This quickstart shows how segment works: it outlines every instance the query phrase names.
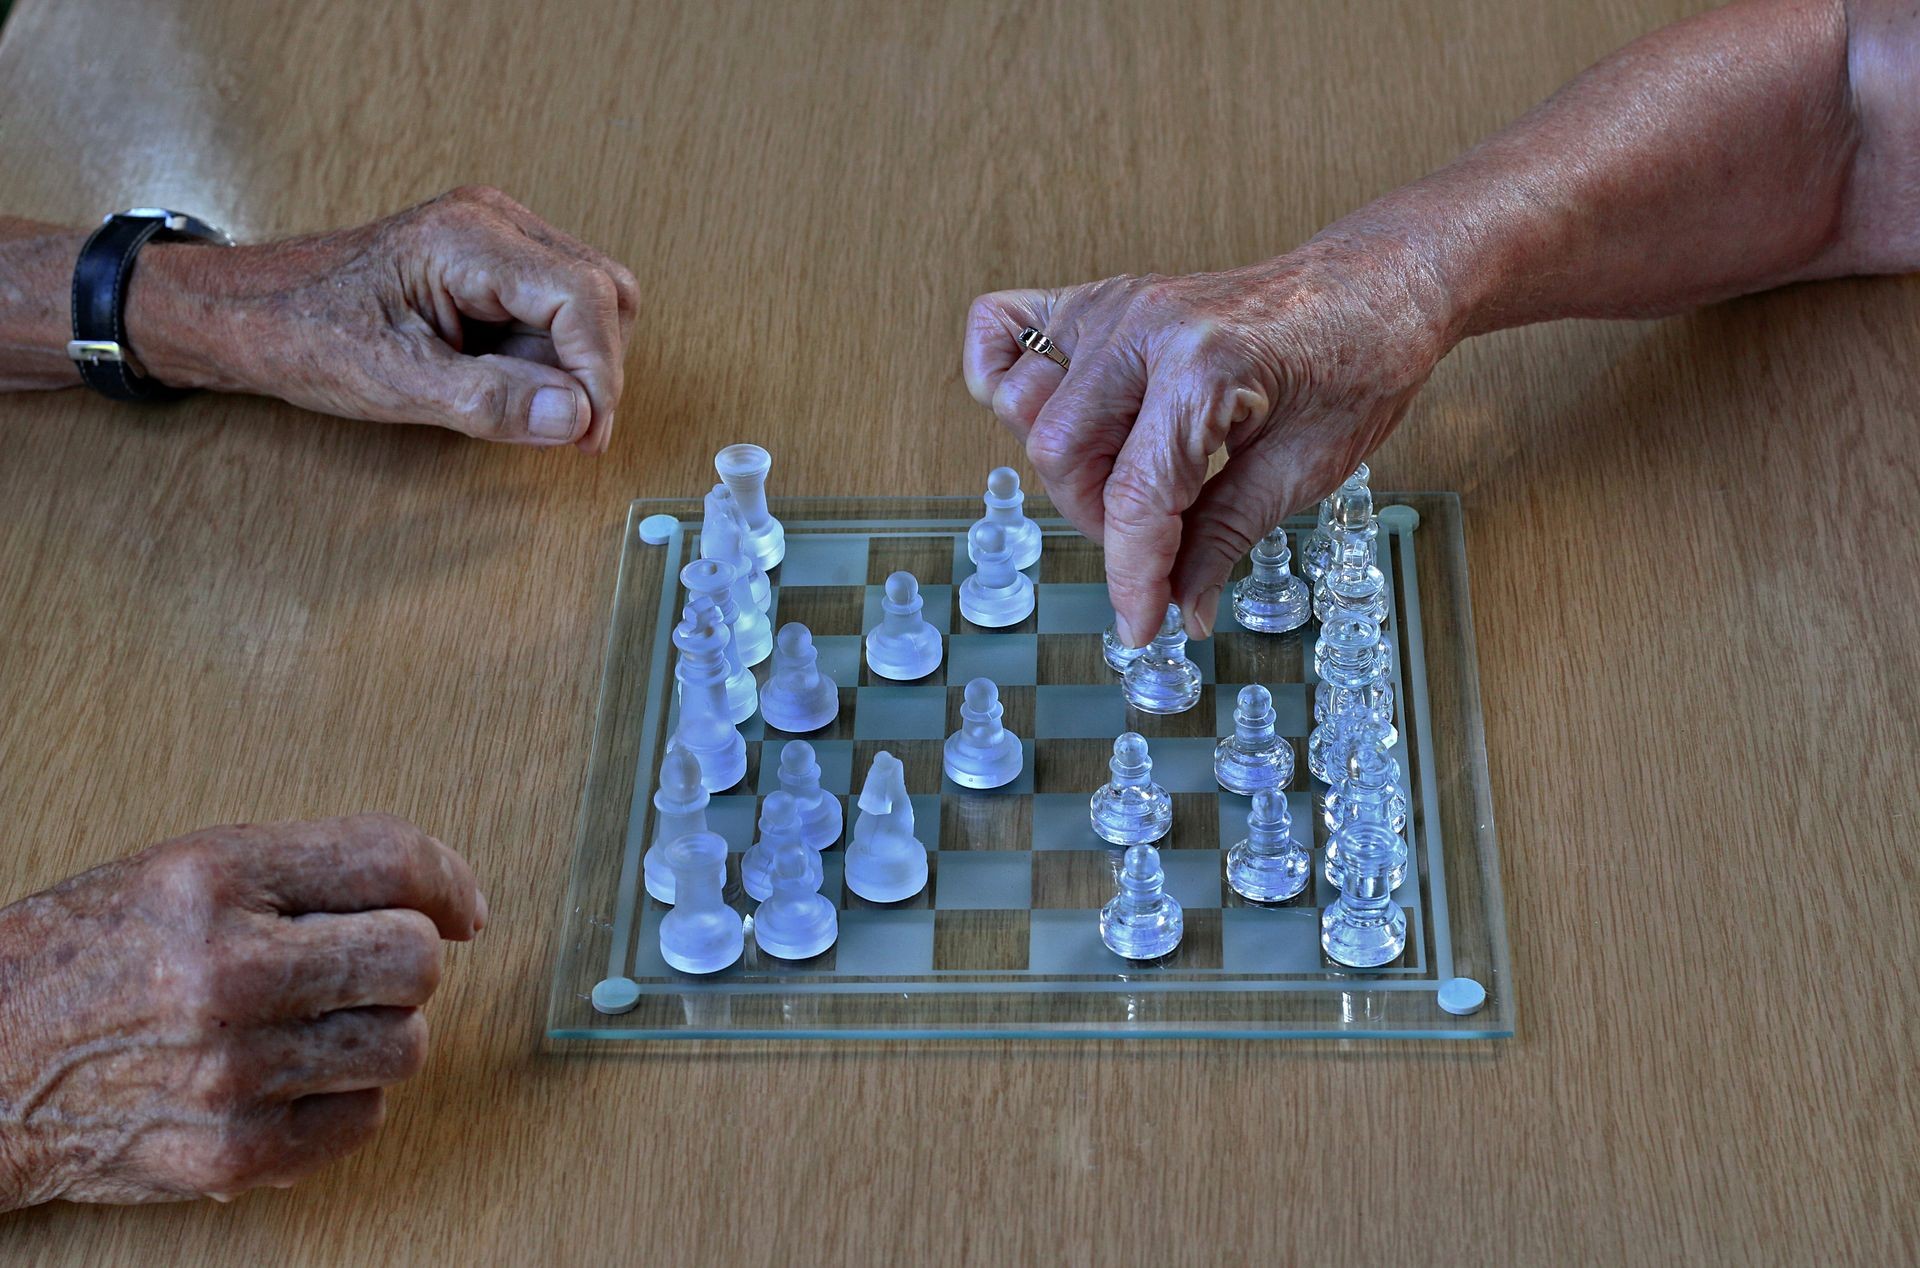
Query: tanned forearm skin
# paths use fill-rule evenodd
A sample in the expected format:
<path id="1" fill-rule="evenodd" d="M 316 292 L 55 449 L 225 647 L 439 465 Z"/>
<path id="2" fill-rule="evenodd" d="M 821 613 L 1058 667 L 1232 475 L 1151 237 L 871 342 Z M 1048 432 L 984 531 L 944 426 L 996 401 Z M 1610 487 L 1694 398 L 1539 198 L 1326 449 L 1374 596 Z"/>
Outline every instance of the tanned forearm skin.
<path id="1" fill-rule="evenodd" d="M 1438 362 L 1466 336 L 1561 317 L 1648 317 L 1797 280 L 1920 266 L 1920 5 L 1908 0 L 1750 0 L 1655 32 L 1595 66 L 1528 115 L 1439 171 L 1356 211 L 1284 255 L 1219 273 L 1115 278 L 1074 286 L 999 291 L 974 301 L 962 360 L 969 390 L 1019 438 L 1061 512 L 1104 545 L 1109 586 L 1122 638 L 1135 647 L 1151 638 L 1170 602 L 1180 605 L 1191 637 L 1208 635 L 1229 570 L 1272 525 L 1326 495 L 1392 432 Z M 1071 372 L 1022 351 L 1015 336 L 1027 325 L 1045 330 L 1072 355 Z"/>

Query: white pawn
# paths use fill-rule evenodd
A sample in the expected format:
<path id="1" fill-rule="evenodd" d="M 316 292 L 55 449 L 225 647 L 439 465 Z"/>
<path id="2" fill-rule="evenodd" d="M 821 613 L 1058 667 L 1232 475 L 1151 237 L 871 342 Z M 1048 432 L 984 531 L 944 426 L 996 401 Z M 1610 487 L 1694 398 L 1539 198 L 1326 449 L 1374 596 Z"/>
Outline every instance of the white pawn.
<path id="1" fill-rule="evenodd" d="M 771 603 L 771 583 L 765 571 L 748 550 L 745 543 L 746 528 L 733 497 L 723 485 L 715 485 L 706 496 L 703 504 L 704 514 L 701 529 L 701 553 L 703 557 L 717 559 L 734 565 L 737 573 L 736 592 L 743 606 L 750 606 L 764 615 L 769 612 Z"/>
<path id="2" fill-rule="evenodd" d="M 765 448 L 749 444 L 733 444 L 723 448 L 715 455 L 715 469 L 736 503 L 745 527 L 744 545 L 761 569 L 773 569 L 783 560 L 785 551 L 784 528 L 767 507 L 765 484 L 771 465 L 771 457 Z"/>
<path id="3" fill-rule="evenodd" d="M 1202 674 L 1186 654 L 1187 638 L 1179 607 L 1169 603 L 1161 628 L 1147 648 L 1127 666 L 1123 680 L 1123 695 L 1130 706 L 1143 712 L 1162 715 L 1182 712 L 1194 706 L 1202 695 Z"/>
<path id="4" fill-rule="evenodd" d="M 965 689 L 961 712 L 962 726 L 947 739 L 944 748 L 944 770 L 949 779 L 963 787 L 979 789 L 999 788 L 1018 778 L 1024 766 L 1024 751 L 1020 739 L 1002 724 L 1003 711 L 996 684 L 984 677 L 971 680 Z"/>
<path id="5" fill-rule="evenodd" d="M 758 706 L 758 690 L 754 675 L 741 656 L 737 638 L 737 624 L 740 610 L 731 593 L 735 574 L 732 566 L 717 560 L 701 559 L 685 565 L 679 579 L 691 596 L 708 598 L 718 608 L 727 633 L 724 651 L 727 662 L 726 695 L 730 720 L 736 724 L 747 721 Z"/>
<path id="6" fill-rule="evenodd" d="M 926 885 L 929 871 L 926 847 L 915 837 L 914 814 L 906 788 L 903 763 L 886 751 L 877 752 L 858 800 L 860 815 L 844 860 L 844 877 L 848 890 L 869 901 L 883 903 L 902 901 L 918 893 Z"/>
<path id="7" fill-rule="evenodd" d="M 769 876 L 770 894 L 755 911 L 753 924 L 755 941 L 762 952 L 781 959 L 800 960 L 823 954 L 837 938 L 837 914 L 833 902 L 820 894 L 822 872 L 817 854 L 791 838 L 781 843 L 774 853 Z"/>
<path id="8" fill-rule="evenodd" d="M 989 475 L 983 500 L 987 513 L 974 526 L 992 525 L 1001 529 L 1015 569 L 1025 569 L 1037 562 L 1042 552 L 1042 535 L 1038 524 L 1023 513 L 1024 498 L 1018 473 L 1012 467 L 995 468 Z M 974 551 L 971 531 L 969 537 L 969 556 L 977 565 L 982 561 Z"/>
<path id="9" fill-rule="evenodd" d="M 807 626 L 791 621 L 781 627 L 776 640 L 771 674 L 760 694 L 760 708 L 766 724 L 779 730 L 797 733 L 815 731 L 828 726 L 838 716 L 839 698 L 837 685 L 817 668 L 818 654 Z"/>
<path id="10" fill-rule="evenodd" d="M 700 769 L 697 759 L 683 748 L 673 748 L 666 754 L 660 769 L 660 784 L 652 799 L 656 812 L 656 824 L 653 840 L 643 858 L 643 872 L 646 889 L 656 900 L 671 904 L 674 900 L 674 879 L 667 855 L 670 844 L 683 836 L 708 831 L 706 812 L 711 796 L 700 784 Z"/>
<path id="11" fill-rule="evenodd" d="M 841 799 L 826 792 L 821 785 L 821 770 L 813 747 L 805 741 L 790 741 L 782 747 L 777 775 L 781 790 L 795 799 L 799 818 L 799 832 L 802 840 L 815 851 L 824 851 L 839 839 L 844 823 Z"/>
<path id="12" fill-rule="evenodd" d="M 718 610 L 709 598 L 697 597 L 687 607 L 686 615 L 671 637 L 681 654 L 674 671 L 681 693 L 679 722 L 670 743 L 686 749 L 699 761 L 702 786 L 711 791 L 722 791 L 735 785 L 746 775 L 745 741 L 728 715 L 725 688 L 727 669 L 724 653 L 725 631 Z"/>
<path id="13" fill-rule="evenodd" d="M 1035 604 L 1035 588 L 1031 579 L 1016 569 L 1002 530 L 996 525 L 984 521 L 973 526 L 968 535 L 969 552 L 977 566 L 976 572 L 962 581 L 959 592 L 960 615 L 975 625 L 990 628 L 1000 628 L 1017 624 L 1033 612 Z"/>
<path id="14" fill-rule="evenodd" d="M 771 869 L 778 850 L 786 844 L 801 844 L 796 803 L 788 793 L 776 792 L 765 798 L 759 822 L 759 838 L 743 855 L 741 862 L 742 885 L 748 896 L 763 902 L 771 893 Z M 810 851 L 816 872 L 820 871 L 819 854 Z M 814 883 L 817 890 L 822 878 L 817 877 Z"/>
<path id="15" fill-rule="evenodd" d="M 881 622 L 865 638 L 867 665 L 877 676 L 900 681 L 912 681 L 927 677 L 937 669 L 944 655 L 943 640 L 938 630 L 922 616 L 924 600 L 920 594 L 917 580 L 910 572 L 900 571 L 890 575 L 886 581 Z"/>
<path id="16" fill-rule="evenodd" d="M 718 834 L 703 832 L 683 836 L 668 846 L 668 859 L 675 878 L 676 905 L 662 918 L 659 929 L 660 952 L 667 964 L 683 973 L 700 974 L 717 972 L 737 962 L 744 950 L 744 923 L 740 915 L 725 905 L 722 895 L 724 885 L 726 844 Z"/>

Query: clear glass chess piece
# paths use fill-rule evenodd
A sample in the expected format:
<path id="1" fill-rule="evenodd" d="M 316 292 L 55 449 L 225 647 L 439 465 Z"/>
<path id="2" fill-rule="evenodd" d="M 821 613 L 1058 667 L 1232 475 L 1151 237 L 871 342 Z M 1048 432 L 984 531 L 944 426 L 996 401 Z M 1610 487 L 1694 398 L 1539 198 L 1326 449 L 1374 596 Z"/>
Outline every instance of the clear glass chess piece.
<path id="1" fill-rule="evenodd" d="M 741 861 L 742 889 L 756 901 L 765 901 L 771 893 L 771 870 L 778 851 L 789 843 L 800 844 L 798 808 L 792 796 L 783 792 L 767 795 L 762 804 L 758 839 L 743 855 Z M 816 871 L 821 869 L 818 853 L 810 851 Z"/>
<path id="2" fill-rule="evenodd" d="M 701 974 L 716 972 L 735 963 L 744 951 L 744 923 L 740 915 L 724 904 L 722 893 L 727 849 L 723 839 L 710 831 L 681 837 L 669 847 L 668 859 L 675 877 L 676 905 L 662 917 L 659 927 L 659 943 L 662 957 L 671 967 L 684 973 Z"/>
<path id="3" fill-rule="evenodd" d="M 1186 654 L 1187 639 L 1179 607 L 1169 604 L 1161 629 L 1145 651 L 1128 666 L 1123 679 L 1123 692 L 1129 705 L 1143 712 L 1162 715 L 1182 712 L 1194 706 L 1202 694 L 1202 673 Z"/>
<path id="4" fill-rule="evenodd" d="M 1276 734 L 1277 719 L 1269 690 L 1253 683 L 1241 689 L 1236 700 L 1233 735 L 1221 739 L 1214 752 L 1214 773 L 1221 786 L 1237 794 L 1252 795 L 1266 789 L 1284 789 L 1293 779 L 1295 757 L 1291 743 Z"/>
<path id="5" fill-rule="evenodd" d="M 1355 726 L 1346 766 L 1331 783 L 1323 803 L 1323 818 L 1330 833 L 1336 832 L 1347 823 L 1362 821 L 1382 822 L 1398 834 L 1405 831 L 1408 807 L 1401 783 L 1399 767 L 1381 742 L 1376 728 L 1363 722 Z"/>
<path id="6" fill-rule="evenodd" d="M 772 464 L 768 450 L 753 444 L 733 444 L 720 449 L 713 460 L 716 472 L 733 498 L 743 523 L 745 548 L 761 569 L 773 569 L 784 559 L 785 541 L 783 525 L 770 512 L 765 494 L 765 484 Z"/>
<path id="7" fill-rule="evenodd" d="M 1001 467 L 993 470 L 989 475 L 983 501 L 987 512 L 975 525 L 992 524 L 1002 529 L 1015 569 L 1028 569 L 1039 560 L 1042 550 L 1042 535 L 1038 524 L 1024 514 L 1024 498 L 1018 473 L 1013 468 Z M 973 553 L 973 541 L 969 534 L 969 556 L 978 565 L 979 557 Z"/>
<path id="8" fill-rule="evenodd" d="M 1311 615 L 1311 593 L 1306 583 L 1290 572 L 1291 553 L 1284 528 L 1276 527 L 1267 533 L 1251 551 L 1252 573 L 1234 586 L 1232 607 L 1235 620 L 1243 628 L 1259 632 L 1283 633 L 1304 625 Z"/>
<path id="9" fill-rule="evenodd" d="M 1035 605 L 1035 588 L 1032 579 L 1016 570 L 1003 529 L 995 524 L 983 520 L 973 526 L 968 535 L 969 551 L 977 570 L 961 581 L 958 597 L 961 616 L 974 625 L 986 628 L 1002 628 L 1018 624 L 1033 613 Z"/>
<path id="10" fill-rule="evenodd" d="M 671 904 L 674 900 L 673 874 L 668 858 L 668 847 L 682 836 L 707 831 L 706 811 L 710 802 L 710 793 L 700 785 L 700 767 L 696 758 L 684 748 L 671 748 L 661 763 L 658 787 L 651 800 L 656 813 L 652 842 L 643 857 L 643 878 L 648 893 L 658 901 Z"/>
<path id="11" fill-rule="evenodd" d="M 700 556 L 731 564 L 736 571 L 735 596 L 742 607 L 751 609 L 764 618 L 771 608 L 771 581 L 745 545 L 745 525 L 733 496 L 724 485 L 716 484 L 705 497 L 700 537 Z M 757 632 L 752 639 L 742 638 L 742 651 L 749 665 L 757 664 L 764 654 L 756 656 L 748 643 L 759 644 Z"/>
<path id="12" fill-rule="evenodd" d="M 1353 523 L 1357 507 L 1364 501 L 1365 513 L 1371 516 L 1372 506 L 1368 482 L 1371 476 L 1368 467 L 1363 462 L 1334 493 L 1320 503 L 1316 526 L 1303 543 L 1299 560 L 1302 574 L 1310 583 L 1316 583 L 1333 562 L 1334 548 L 1331 532 L 1335 522 Z"/>
<path id="13" fill-rule="evenodd" d="M 975 678 L 966 685 L 961 708 L 961 727 L 946 739 L 943 756 L 944 771 L 948 778 L 962 787 L 978 789 L 1000 788 L 1018 778 L 1026 762 L 1021 740 L 1004 726 L 997 685 L 987 678 Z"/>
<path id="14" fill-rule="evenodd" d="M 1123 675 L 1134 661 L 1146 652 L 1147 648 L 1130 648 L 1122 641 L 1116 623 L 1109 625 L 1103 636 L 1103 657 L 1111 669 Z"/>
<path id="15" fill-rule="evenodd" d="M 758 687 L 754 674 L 742 656 L 738 638 L 740 610 L 733 594 L 736 573 L 733 565 L 714 559 L 700 559 L 688 564 L 681 571 L 679 580 L 690 596 L 705 596 L 719 609 L 727 634 L 724 652 L 727 662 L 726 695 L 730 720 L 736 724 L 747 722 L 758 706 Z"/>
<path id="16" fill-rule="evenodd" d="M 837 938 L 837 912 L 832 901 L 821 895 L 822 873 L 818 855 L 795 838 L 788 837 L 775 849 L 768 875 L 769 895 L 754 912 L 753 931 L 756 943 L 761 951 L 777 958 L 793 960 L 807 959 L 824 953 Z"/>
<path id="17" fill-rule="evenodd" d="M 1334 556 L 1332 564 L 1320 577 L 1313 590 L 1313 615 L 1324 624 L 1343 611 L 1366 616 L 1378 623 L 1384 623 L 1388 610 L 1386 578 L 1376 562 L 1377 528 L 1370 520 L 1362 529 L 1333 528 Z"/>
<path id="18" fill-rule="evenodd" d="M 1314 651 L 1314 672 L 1329 689 L 1327 702 L 1332 708 L 1320 719 L 1308 738 L 1308 772 L 1324 783 L 1329 782 L 1345 759 L 1343 747 L 1357 718 L 1366 716 L 1339 707 L 1342 701 L 1364 700 L 1363 690 L 1388 680 L 1390 669 L 1389 653 L 1376 623 L 1363 615 L 1341 613 L 1331 622 L 1322 626 Z"/>
<path id="19" fill-rule="evenodd" d="M 1183 914 L 1179 903 L 1165 891 L 1165 878 L 1158 852 L 1151 844 L 1141 843 L 1129 846 L 1117 876 L 1117 893 L 1101 911 L 1099 925 L 1103 943 L 1117 955 L 1134 960 L 1153 960 L 1169 954 L 1178 946 L 1183 930 Z"/>
<path id="20" fill-rule="evenodd" d="M 941 662 L 944 652 L 944 642 L 938 630 L 922 616 L 924 601 L 916 578 L 909 572 L 899 571 L 890 575 L 885 583 L 882 620 L 867 636 L 865 644 L 868 667 L 878 676 L 898 681 L 914 681 L 931 675 Z"/>
<path id="21" fill-rule="evenodd" d="M 702 785 L 711 792 L 723 791 L 737 784 L 746 773 L 745 741 L 728 714 L 725 689 L 727 666 L 724 651 L 726 632 L 719 610 L 709 598 L 697 596 L 687 605 L 684 618 L 674 630 L 671 639 L 681 654 L 674 671 L 680 692 L 680 717 L 671 742 L 690 751 L 700 764 Z"/>
<path id="22" fill-rule="evenodd" d="M 839 713 L 839 693 L 837 685 L 817 668 L 818 653 L 809 630 L 803 623 L 789 622 L 782 625 L 777 635 L 770 676 L 760 692 L 761 714 L 769 727 L 792 733 L 817 731 L 831 724 Z"/>
<path id="23" fill-rule="evenodd" d="M 780 790 L 793 797 L 799 814 L 799 831 L 803 842 L 817 851 L 825 850 L 838 840 L 844 825 L 844 811 L 840 799 L 824 790 L 821 783 L 822 773 L 816 753 L 811 744 L 797 740 L 786 743 L 781 749 L 777 774 Z"/>
<path id="24" fill-rule="evenodd" d="M 905 782 L 905 770 L 900 760 L 884 750 L 875 755 L 858 802 L 859 815 L 844 860 L 844 882 L 850 891 L 874 903 L 900 902 L 923 890 L 929 877 L 927 849 L 915 836 L 915 817 Z"/>
<path id="25" fill-rule="evenodd" d="M 1334 961 L 1351 967 L 1368 968 L 1387 964 L 1402 955 L 1406 940 L 1406 914 L 1390 896 L 1406 866 L 1404 842 L 1384 824 L 1355 823 L 1343 830 L 1339 838 L 1339 898 L 1322 912 L 1321 939 L 1323 950 Z"/>
<path id="26" fill-rule="evenodd" d="M 1112 780 L 1094 792 L 1090 800 L 1091 825 L 1096 835 L 1111 844 L 1123 846 L 1155 841 L 1166 835 L 1171 828 L 1172 804 L 1169 792 L 1152 780 L 1152 761 L 1146 739 L 1136 732 L 1126 732 L 1115 740 L 1109 764 Z"/>
<path id="27" fill-rule="evenodd" d="M 1293 838 L 1291 817 L 1285 793 L 1269 790 L 1255 794 L 1248 824 L 1248 836 L 1229 849 L 1226 865 L 1227 880 L 1234 891 L 1247 899 L 1260 902 L 1279 902 L 1293 897 L 1306 888 L 1312 869 L 1310 850 Z"/>

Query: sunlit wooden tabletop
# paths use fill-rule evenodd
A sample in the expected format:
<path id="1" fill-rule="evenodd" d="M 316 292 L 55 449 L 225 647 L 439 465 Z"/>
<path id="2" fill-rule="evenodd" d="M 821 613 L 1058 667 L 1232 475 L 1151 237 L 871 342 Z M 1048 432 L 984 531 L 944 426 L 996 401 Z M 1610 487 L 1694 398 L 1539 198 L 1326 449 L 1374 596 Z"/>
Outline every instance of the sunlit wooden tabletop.
<path id="1" fill-rule="evenodd" d="M 1920 809 L 1911 760 L 1920 672 L 1919 280 L 1805 286 L 1658 323 L 1557 325 L 1483 339 L 1451 358 L 1375 462 L 1376 486 L 1462 493 L 1518 1008 L 1518 1037 L 1498 1045 L 1355 1048 L 1280 1043 L 764 1045 L 707 1053 L 543 1054 L 541 1024 L 626 501 L 702 490 L 718 443 L 766 443 L 780 493 L 968 492 L 1018 450 L 967 397 L 958 369 L 960 319 L 975 292 L 1133 271 L 1214 269 L 1275 254 L 1359 202 L 1434 167 L 1615 46 L 1687 10 L 1678 0 L 1164 4 L 626 3 L 395 5 L 364 0 L 22 0 L 0 38 L 0 210 L 78 224 L 129 203 L 182 206 L 251 238 L 365 220 L 462 182 L 491 182 L 632 265 L 645 292 L 613 452 L 600 461 L 317 417 L 257 400 L 204 398 L 154 413 L 115 407 L 77 392 L 0 399 L 0 897 L 13 898 L 145 843 L 206 823 L 389 809 L 422 823 L 471 857 L 494 906 L 484 938 L 455 950 L 431 1014 L 436 1050 L 373 1147 L 303 1186 L 218 1206 L 44 1209 L 0 1220 L 0 1258 L 12 1262 L 1164 1262 L 1897 1261 L 1919 1253 L 1915 1067 Z"/>

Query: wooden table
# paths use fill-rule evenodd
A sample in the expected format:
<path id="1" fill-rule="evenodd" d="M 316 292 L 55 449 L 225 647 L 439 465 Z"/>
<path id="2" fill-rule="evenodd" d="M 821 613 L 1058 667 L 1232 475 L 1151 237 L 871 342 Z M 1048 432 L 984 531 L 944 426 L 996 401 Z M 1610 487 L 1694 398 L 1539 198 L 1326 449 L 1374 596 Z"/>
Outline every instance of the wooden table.
<path id="1" fill-rule="evenodd" d="M 388 808 L 430 827 L 472 858 L 494 904 L 485 938 L 451 953 L 430 1063 L 373 1147 L 294 1191 L 149 1211 L 54 1207 L 0 1221 L 0 1258 L 33 1262 L 909 1262 L 1688 1260 L 1893 1262 L 1919 1253 L 1916 1123 L 1916 693 L 1920 280 L 1806 286 L 1657 324 L 1564 324 L 1479 340 L 1450 359 L 1375 464 L 1376 486 L 1463 492 L 1520 1021 L 1511 1043 L 1356 1048 L 1271 1043 L 841 1045 L 543 1055 L 540 1023 L 587 748 L 620 520 L 628 498 L 701 489 L 718 442 L 766 442 L 785 492 L 965 492 L 1017 449 L 965 395 L 957 339 L 968 298 L 998 286 L 1228 266 L 1280 251 L 1349 207 L 1437 165 L 1610 49 L 1692 6 L 1679 0 L 1033 5 L 809 3 L 387 5 L 366 0 L 23 0 L 0 42 L 0 198 L 8 212 L 78 223 L 126 203 L 182 205 L 251 238 L 364 220 L 461 182 L 492 182 L 633 264 L 645 294 L 614 451 L 601 461 L 320 418 L 256 400 L 206 399 L 150 415 L 71 393 L 0 400 L 0 893 L 13 897 L 147 842 L 205 823 Z"/>

